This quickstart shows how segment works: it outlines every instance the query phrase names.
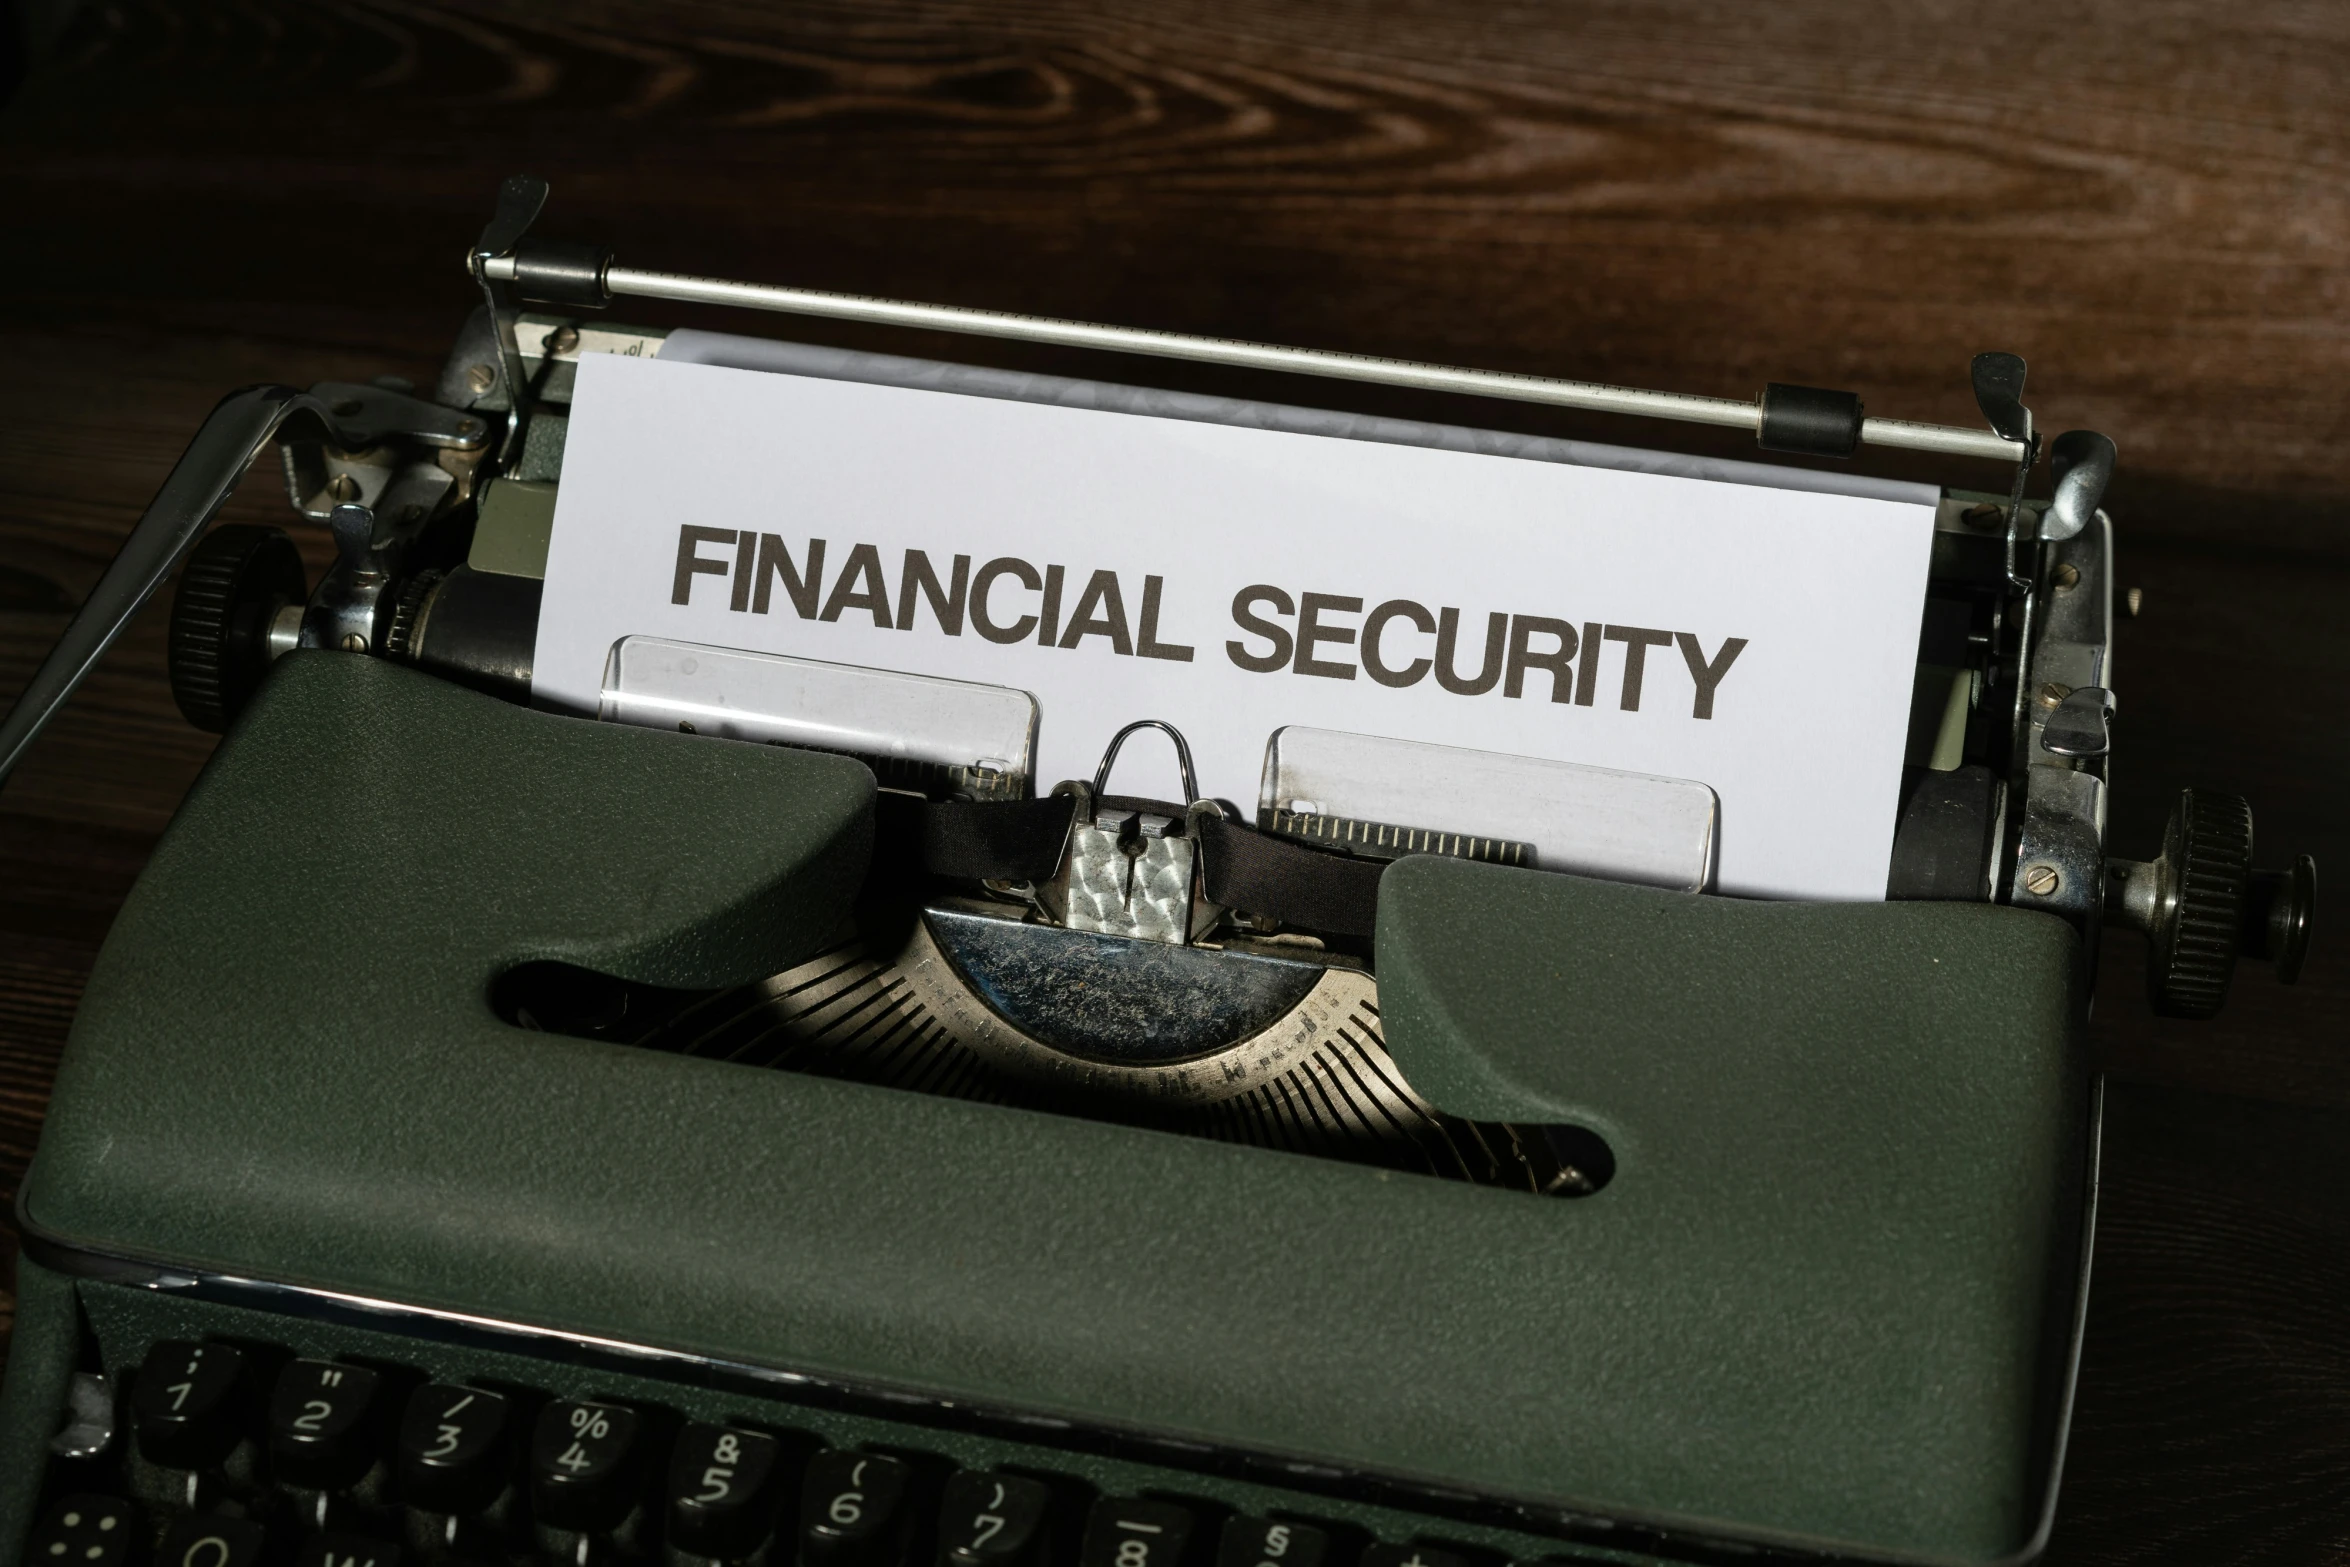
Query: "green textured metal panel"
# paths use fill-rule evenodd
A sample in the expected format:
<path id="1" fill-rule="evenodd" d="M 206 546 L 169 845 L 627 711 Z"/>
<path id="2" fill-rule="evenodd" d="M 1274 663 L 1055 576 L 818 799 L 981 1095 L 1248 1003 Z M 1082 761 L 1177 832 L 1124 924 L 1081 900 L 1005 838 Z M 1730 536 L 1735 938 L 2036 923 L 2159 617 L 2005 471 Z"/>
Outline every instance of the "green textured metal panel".
<path id="1" fill-rule="evenodd" d="M 1676 1500 L 1766 1519 L 1806 1485 L 1806 1528 L 1830 1536 L 1992 1557 L 2024 1546 L 2044 1496 L 2046 1450 L 2037 1442 L 2075 1265 L 2086 1102 L 2069 1012 L 2077 938 L 2050 915 L 1965 904 L 1789 904 L 1698 897 L 1428 857 L 1398 863 L 1382 882 L 1379 956 L 1386 1041 L 1406 1075 L 1441 1107 L 1471 1117 L 1580 1124 L 1602 1133 L 1619 1160 L 1614 1182 L 1576 1209 L 1585 1283 L 1559 1353 L 1580 1365 L 1577 1417 L 1656 1461 L 1646 1478 Z M 1596 1307 L 1622 1325 L 1589 1341 L 1582 1315 Z"/>
<path id="2" fill-rule="evenodd" d="M 507 964 L 547 956 L 665 984 L 715 985 L 786 965 L 839 921 L 866 854 L 868 776 L 849 762 L 535 715 L 365 659 L 306 653 L 281 668 L 201 781 L 132 897 L 91 980 L 25 1199 L 29 1218 L 60 1242 L 1283 1454 L 1690 1530 L 1957 1560 L 1992 1559 L 2024 1543 L 2037 1488 L 2026 1458 L 2041 1296 L 2070 1265 L 2053 1238 L 2081 1128 L 2065 1022 L 2072 937 L 2056 922 L 1961 908 L 1801 911 L 1708 957 L 1702 932 L 1759 909 L 1698 898 L 1611 906 L 1567 879 L 1407 861 L 1383 898 L 1383 993 L 1411 1074 L 1453 1107 L 1559 1105 L 1607 1131 L 1624 1168 L 1598 1198 L 1550 1200 L 1275 1152 L 509 1029 L 487 1010 L 485 986 Z M 1620 992 L 1589 977 L 1662 940 L 1683 959 Z M 1977 976 L 1917 1006 L 1903 999 L 1933 957 Z M 1545 1064 L 1541 1040 L 1581 1038 L 1577 1065 Z M 1736 984 L 1743 1003 L 1727 1029 L 1706 987 Z"/>

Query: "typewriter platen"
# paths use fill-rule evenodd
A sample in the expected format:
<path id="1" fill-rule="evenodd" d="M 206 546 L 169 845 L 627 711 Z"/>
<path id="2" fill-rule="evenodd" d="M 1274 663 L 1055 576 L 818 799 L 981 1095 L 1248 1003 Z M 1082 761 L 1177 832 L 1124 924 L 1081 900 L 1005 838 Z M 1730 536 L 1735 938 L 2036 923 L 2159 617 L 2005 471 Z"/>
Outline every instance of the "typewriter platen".
<path id="1" fill-rule="evenodd" d="M 2244 802 L 2196 790 L 2149 861 L 2107 856 L 2112 444 L 2083 431 L 2050 442 L 2052 496 L 2026 496 L 2040 446 L 2012 355 L 1974 363 L 1987 432 L 1868 420 L 1850 395 L 1776 385 L 1753 406 L 671 277 L 529 235 L 545 188 L 513 181 L 472 260 L 487 296 L 429 397 L 395 385 L 251 389 L 222 403 L 0 737 L 4 768 L 191 544 L 172 617 L 173 689 L 192 722 L 234 730 L 109 943 L 22 1209 L 32 1257 L 5 1434 L 39 1552 L 181 1558 L 688 1559 L 1218 1566 L 1279 1559 L 1274 1533 L 1332 1567 L 1771 1549 L 1948 1561 L 2029 1555 L 2052 1505 L 2086 1259 L 2094 1097 L 2070 1049 L 2101 921 L 2146 931 L 2158 1007 L 2208 1017 L 2245 955 L 2295 976 L 2308 938 L 2314 868 L 2257 871 Z M 1202 799 L 1176 733 L 1165 795 L 1112 794 L 1113 747 L 1089 780 L 1034 776 L 1035 707 L 1017 692 L 630 637 L 614 650 L 599 725 L 526 712 L 541 570 L 579 355 L 664 353 L 669 335 L 580 314 L 619 295 L 693 300 L 989 333 L 1752 426 L 1766 448 L 1836 456 L 1878 442 L 2003 463 L 2004 488 L 1947 491 L 1938 512 L 1901 825 L 1882 907 L 1746 905 L 1707 896 L 1715 818 L 1704 786 L 1296 728 L 1271 735 L 1257 801 Z M 1116 407 L 1127 389 L 753 343 L 800 372 Z M 314 585 L 281 532 L 206 526 L 248 461 L 276 437 L 295 510 L 334 531 L 337 563 Z M 1552 955 L 1637 927 L 1659 967 L 1561 974 Z M 757 848 L 712 865 L 703 828 L 744 813 L 766 824 Z M 1429 435 L 1287 408 L 1291 425 L 1368 440 Z M 1264 418 L 1263 407 L 1186 399 L 1175 417 Z"/>

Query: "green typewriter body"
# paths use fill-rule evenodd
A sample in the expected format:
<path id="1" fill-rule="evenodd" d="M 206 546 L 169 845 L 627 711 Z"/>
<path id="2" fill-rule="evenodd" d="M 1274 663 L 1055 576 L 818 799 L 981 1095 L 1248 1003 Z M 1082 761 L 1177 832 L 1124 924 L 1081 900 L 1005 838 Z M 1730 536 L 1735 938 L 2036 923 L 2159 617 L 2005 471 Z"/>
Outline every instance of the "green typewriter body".
<path id="1" fill-rule="evenodd" d="M 8 1473 L 37 1477 L 76 1371 L 129 1386 L 159 1343 L 237 1343 L 257 1380 L 272 1349 L 453 1385 L 473 1379 L 1078 1480 L 1100 1489 L 1526 1556 L 1712 1535 L 1964 1561 L 2010 1556 L 2039 1528 L 2081 1279 L 2089 1117 L 2071 1024 L 2078 940 L 2050 915 L 1942 902 L 1861 907 L 1742 904 L 1431 858 L 1404 861 L 1382 888 L 1381 1009 L 1391 1052 L 1415 1086 L 1455 1114 L 1586 1123 L 1607 1136 L 1619 1166 L 1603 1190 L 1571 1201 L 1293 1153 L 539 1032 L 501 1022 L 488 998 L 500 973 L 550 960 L 670 987 L 722 986 L 790 968 L 845 919 L 871 849 L 871 776 L 851 761 L 544 716 L 358 656 L 299 653 L 278 670 L 205 774 L 123 913 L 89 990 L 22 1206 L 30 1246 L 6 1427 Z M 67 1475 L 8 1491 L 16 1536 Z"/>
<path id="2" fill-rule="evenodd" d="M 2096 503 L 2112 446 L 2063 436 L 2053 500 L 2022 499 L 2035 453 L 2017 360 L 1977 361 L 1990 434 L 1864 421 L 1846 395 L 1775 387 L 1757 416 L 1767 443 L 1875 439 L 2020 457 L 2013 492 L 1945 496 L 1921 652 L 1916 753 L 1887 902 L 1771 904 L 1528 868 L 1479 852 L 1347 852 L 1210 800 L 1148 801 L 1025 781 L 531 710 L 527 649 L 577 354 L 661 352 L 658 336 L 522 314 L 516 300 L 715 287 L 524 239 L 543 189 L 513 181 L 474 261 L 488 298 L 430 399 L 387 387 L 261 388 L 225 401 L 0 737 L 2 772 L 274 435 L 297 509 L 334 528 L 342 558 L 314 588 L 263 529 L 219 529 L 196 548 L 173 615 L 181 706 L 228 732 L 123 909 L 88 985 L 20 1206 L 19 1318 L 0 1409 L 0 1567 L 603 1567 L 1443 1567 L 1778 1558 L 1993 1564 L 2035 1556 L 2055 1508 L 2093 1232 L 2098 1095 L 2078 1050 L 2099 920 L 2147 928 L 2179 1010 L 2214 1007 L 2239 952 L 2298 966 L 2312 873 L 2252 873 L 2248 809 L 2188 801 L 2159 862 L 2107 861 L 2102 838 L 2112 535 Z M 1203 359 L 1288 352 L 1129 333 L 1112 345 Z M 975 316 L 967 329 L 1072 342 L 1111 330 Z M 1453 373 L 1322 355 L 1300 368 L 1364 379 Z M 1098 853 L 1130 891 L 1089 905 L 1084 857 Z M 1133 878 L 1165 871 L 1174 892 L 1146 930 Z"/>

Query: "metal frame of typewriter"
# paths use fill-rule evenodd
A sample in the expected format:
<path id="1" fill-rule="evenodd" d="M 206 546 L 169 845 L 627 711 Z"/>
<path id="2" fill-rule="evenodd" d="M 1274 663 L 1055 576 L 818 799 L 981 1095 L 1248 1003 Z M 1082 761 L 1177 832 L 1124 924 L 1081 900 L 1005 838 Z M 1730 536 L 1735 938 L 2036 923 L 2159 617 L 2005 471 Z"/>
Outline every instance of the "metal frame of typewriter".
<path id="1" fill-rule="evenodd" d="M 534 240 L 529 233 L 547 193 L 533 180 L 511 180 L 470 261 L 488 306 L 458 343 L 431 399 L 413 388 L 335 384 L 233 393 L 212 416 L 0 731 L 0 778 L 204 531 L 255 456 L 274 438 L 296 512 L 333 529 L 338 559 L 316 586 L 280 580 L 274 592 L 207 598 L 204 582 L 182 586 L 183 620 L 236 656 L 209 665 L 211 685 L 183 683 L 178 695 L 191 717 L 224 728 L 274 658 L 298 648 L 378 656 L 435 670 L 422 654 L 413 569 L 437 534 L 472 523 L 472 506 L 493 477 L 551 473 L 559 462 L 559 422 L 540 418 L 582 352 L 646 350 L 654 335 L 585 324 L 576 312 L 647 297 L 1108 350 L 1751 430 L 1765 451 L 1850 456 L 1862 444 L 1964 458 L 2005 466 L 2009 483 L 1995 490 L 1945 490 L 1936 520 L 1934 588 L 1956 608 L 1945 637 L 1965 693 L 1955 752 L 1937 742 L 1940 775 L 1972 769 L 1969 795 L 1918 795 L 1894 852 L 1912 897 L 1994 903 L 2058 914 L 2078 932 L 2088 956 L 2077 972 L 2076 1018 L 2103 921 L 2143 930 L 2154 944 L 2158 1006 L 2207 1017 L 2240 955 L 2270 959 L 2288 982 L 2306 950 L 2315 884 L 2307 856 L 2273 874 L 2252 870 L 2249 807 L 2199 792 L 2181 803 L 2162 854 L 2145 863 L 2110 858 L 2105 846 L 2114 597 L 2112 524 L 2100 506 L 2114 450 L 2102 436 L 2072 431 L 2050 444 L 2055 493 L 2046 501 L 2024 495 L 2042 446 L 2023 401 L 2023 362 L 1985 354 L 1972 367 L 1987 431 L 1866 418 L 1857 397 L 1775 384 L 1752 404 L 633 271 L 590 247 Z M 35 1261 L 69 1272 L 203 1301 L 362 1324 L 387 1319 L 489 1344 L 548 1332 L 506 1319 L 437 1311 L 251 1277 L 159 1269 L 88 1254 L 48 1240 L 19 1205 Z M 787 1389 L 796 1400 L 903 1410 L 908 1397 L 891 1389 L 830 1387 L 793 1372 L 647 1348 L 617 1339 L 552 1336 L 591 1361 L 615 1358 L 690 1367 L 696 1374 Z M 1379 1477 L 1317 1475 L 1297 1483 L 1328 1492 L 1574 1538 L 1585 1521 L 1460 1495 L 1416 1495 Z M 480 649 L 469 666 L 438 670 L 509 694 L 528 678 L 528 648 Z M 1096 1433 L 1109 1450 L 1152 1462 L 1154 1439 L 1140 1433 Z M 1626 1548 L 1681 1549 L 1674 1541 L 1619 1537 Z M 957 1412 L 956 1421 L 994 1419 L 985 1409 Z M 1003 1416 L 1016 1436 L 1029 1417 Z M 1248 1455 L 1207 1455 L 1246 1467 Z"/>
<path id="2" fill-rule="evenodd" d="M 298 647 L 349 649 L 418 662 L 414 605 L 401 600 L 404 565 L 434 530 L 466 520 L 481 485 L 496 474 L 550 476 L 560 464 L 560 431 L 536 415 L 544 402 L 567 400 L 569 372 L 581 352 L 656 352 L 660 333 L 594 327 L 575 314 L 633 296 L 1163 357 L 1750 430 L 1764 450 L 1839 458 L 1870 445 L 2005 464 L 2012 479 L 2002 492 L 1946 490 L 1937 521 L 1936 584 L 1968 602 L 1961 660 L 1973 685 L 1964 763 L 1989 769 L 1987 792 L 1914 801 L 1896 844 L 1893 896 L 1974 899 L 2048 911 L 2072 921 L 2092 948 L 2107 919 L 2144 932 L 2155 948 L 2151 982 L 2157 1009 L 2193 1017 L 2216 1012 L 2239 954 L 2269 958 L 2289 983 L 2307 947 L 2315 874 L 2307 855 L 2283 873 L 2252 870 L 2250 809 L 2231 797 L 2192 793 L 2179 804 L 2162 855 L 2145 863 L 2109 858 L 2105 841 L 2111 633 L 2115 595 L 2111 523 L 2099 505 L 2113 468 L 2112 442 L 2074 430 L 2048 443 L 2055 495 L 2036 503 L 2025 492 L 2043 443 L 2023 398 L 2024 362 L 2011 354 L 1978 355 L 1971 379 L 1989 429 L 1975 430 L 1866 416 L 1857 395 L 1775 383 L 1751 403 L 710 279 L 622 267 L 603 249 L 532 237 L 547 186 L 519 176 L 502 187 L 496 214 L 467 260 L 489 306 L 473 340 L 459 342 L 432 401 L 392 385 L 255 388 L 232 396 L 213 415 L 0 731 L 0 777 L 206 527 L 252 456 L 276 437 L 296 511 L 335 530 L 339 559 L 312 592 L 295 579 L 246 631 L 242 666 L 205 675 L 182 706 L 212 727 L 226 727 L 230 686 L 256 684 L 269 659 Z M 527 646 L 473 654 L 507 667 L 459 669 L 460 677 L 527 679 Z M 1955 860 L 1980 831 L 1980 879 Z M 1923 855 L 1928 868 L 1904 891 L 1902 865 Z M 525 315 L 524 302 L 557 305 L 569 314 Z M 224 617 L 254 609 L 211 606 L 215 631 Z"/>

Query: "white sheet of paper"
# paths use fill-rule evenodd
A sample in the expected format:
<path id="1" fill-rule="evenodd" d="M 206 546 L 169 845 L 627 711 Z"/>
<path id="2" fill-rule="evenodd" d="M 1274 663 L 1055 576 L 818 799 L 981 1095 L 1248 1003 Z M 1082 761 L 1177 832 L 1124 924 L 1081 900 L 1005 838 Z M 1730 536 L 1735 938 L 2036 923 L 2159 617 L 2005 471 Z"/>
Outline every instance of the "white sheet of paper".
<path id="1" fill-rule="evenodd" d="M 535 700 L 592 713 L 613 643 L 638 633 L 1019 687 L 1040 701 L 1038 784 L 1092 776 L 1107 739 L 1131 719 L 1165 718 L 1189 738 L 1203 791 L 1253 809 L 1268 736 L 1294 723 L 1698 779 L 1721 797 L 1718 887 L 1732 895 L 1881 899 L 1887 877 L 1933 522 L 1925 502 L 1760 487 L 700 365 L 587 354 L 579 367 L 536 646 Z M 1165 798 L 1180 792 L 1165 742 L 1139 736 L 1122 755 L 1114 788 Z M 958 558 L 970 572 L 956 635 L 907 568 L 917 550 L 949 600 Z M 1439 639 L 1416 624 L 1457 625 L 1450 687 L 1431 667 Z M 1376 680 L 1363 669 L 1365 624 L 1384 615 Z M 1499 615 L 1498 669 L 1484 679 L 1491 616 Z M 821 577 L 807 581 L 814 540 L 824 541 Z"/>

